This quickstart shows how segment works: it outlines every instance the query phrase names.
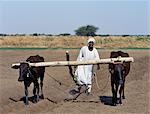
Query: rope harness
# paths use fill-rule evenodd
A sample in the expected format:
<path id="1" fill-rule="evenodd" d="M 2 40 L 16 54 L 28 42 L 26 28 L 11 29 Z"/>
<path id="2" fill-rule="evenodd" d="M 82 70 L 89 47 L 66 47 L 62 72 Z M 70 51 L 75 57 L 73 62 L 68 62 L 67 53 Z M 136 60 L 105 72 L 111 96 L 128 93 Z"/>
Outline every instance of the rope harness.
<path id="1" fill-rule="evenodd" d="M 105 91 L 108 85 L 109 81 L 110 75 L 108 75 L 108 79 L 106 83 L 102 89 L 100 89 L 100 87 L 98 83 L 96 72 L 94 72 L 93 76 L 94 74 L 93 79 L 94 79 L 98 90 L 102 92 L 102 94 L 106 92 Z"/>

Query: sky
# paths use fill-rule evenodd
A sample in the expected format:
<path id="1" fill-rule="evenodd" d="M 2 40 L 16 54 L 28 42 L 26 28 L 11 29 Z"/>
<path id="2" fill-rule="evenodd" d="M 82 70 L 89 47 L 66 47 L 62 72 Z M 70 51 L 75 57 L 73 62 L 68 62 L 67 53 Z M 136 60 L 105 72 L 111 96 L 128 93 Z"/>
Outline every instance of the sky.
<path id="1" fill-rule="evenodd" d="M 79 27 L 89 25 L 93 25 L 99 28 L 96 34 L 103 34 L 120 35 L 124 34 L 133 35 L 145 35 L 150 34 L 150 2 L 147 0 L 104 0 L 106 1 L 98 0 L 43 0 L 0 0 L 0 33 L 13 34 L 25 34 L 40 33 L 57 35 L 63 33 L 69 33 L 73 35 L 75 34 L 74 30 L 78 29 Z"/>

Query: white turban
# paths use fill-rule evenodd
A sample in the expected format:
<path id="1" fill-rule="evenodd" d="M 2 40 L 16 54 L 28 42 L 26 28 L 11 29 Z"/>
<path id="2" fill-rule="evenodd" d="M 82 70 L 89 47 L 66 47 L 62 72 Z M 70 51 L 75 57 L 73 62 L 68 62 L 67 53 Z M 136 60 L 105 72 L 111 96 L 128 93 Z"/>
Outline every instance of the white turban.
<path id="1" fill-rule="evenodd" d="M 88 39 L 88 43 L 91 42 L 93 42 L 95 45 L 95 41 L 96 42 L 94 38 L 93 39 L 92 37 Z"/>

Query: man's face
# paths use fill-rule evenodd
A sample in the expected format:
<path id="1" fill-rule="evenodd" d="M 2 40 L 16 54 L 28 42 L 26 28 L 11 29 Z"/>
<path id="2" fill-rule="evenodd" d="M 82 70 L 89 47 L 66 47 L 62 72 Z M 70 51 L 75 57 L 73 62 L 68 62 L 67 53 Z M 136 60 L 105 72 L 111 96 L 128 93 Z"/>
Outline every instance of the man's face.
<path id="1" fill-rule="evenodd" d="M 90 48 L 94 46 L 94 42 L 89 42 L 88 45 Z"/>

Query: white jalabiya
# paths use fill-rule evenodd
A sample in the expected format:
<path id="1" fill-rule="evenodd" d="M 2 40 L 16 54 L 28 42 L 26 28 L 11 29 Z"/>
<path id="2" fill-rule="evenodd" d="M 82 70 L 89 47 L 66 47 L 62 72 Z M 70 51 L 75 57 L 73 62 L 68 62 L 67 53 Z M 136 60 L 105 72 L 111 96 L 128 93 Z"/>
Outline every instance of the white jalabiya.
<path id="1" fill-rule="evenodd" d="M 88 88 L 88 92 L 91 92 L 92 76 L 93 74 L 93 65 L 80 65 L 82 66 L 78 66 L 76 71 L 75 72 L 75 76 L 77 77 L 77 81 L 79 85 L 83 85 L 83 84 L 87 85 L 89 89 Z M 77 61 L 92 60 L 97 60 L 101 59 L 99 57 L 99 55 L 96 49 L 94 47 L 92 51 L 91 52 L 88 48 L 88 46 L 85 46 L 81 48 L 79 55 L 77 59 Z"/>

